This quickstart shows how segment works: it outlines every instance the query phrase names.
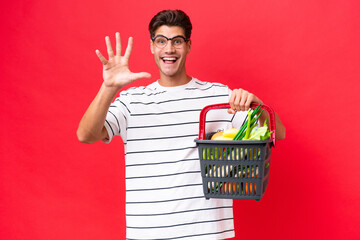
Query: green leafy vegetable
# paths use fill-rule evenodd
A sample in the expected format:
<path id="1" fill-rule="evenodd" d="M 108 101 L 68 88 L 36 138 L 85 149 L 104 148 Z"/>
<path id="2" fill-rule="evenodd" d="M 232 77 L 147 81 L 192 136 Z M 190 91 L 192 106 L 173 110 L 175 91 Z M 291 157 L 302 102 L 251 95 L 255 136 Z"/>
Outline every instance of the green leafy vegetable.
<path id="1" fill-rule="evenodd" d="M 241 127 L 239 131 L 232 140 L 265 140 L 269 138 L 272 132 L 268 131 L 268 127 L 265 119 L 264 126 L 256 128 L 256 123 L 264 110 L 263 108 L 260 112 L 261 107 L 264 105 L 260 104 L 253 110 L 249 110 L 248 115 L 246 120 Z"/>
<path id="2" fill-rule="evenodd" d="M 248 116 L 245 122 L 241 127 L 239 131 L 235 136 L 233 139 L 234 140 L 242 140 L 244 137 L 246 133 L 245 131 L 247 128 L 249 122 L 251 128 L 256 122 L 260 116 L 262 114 L 263 110 L 259 113 L 257 117 L 255 119 L 256 114 L 259 112 L 263 105 L 264 104 L 260 104 L 253 110 L 248 110 L 250 111 L 248 112 L 252 114 L 248 114 Z"/>
<path id="3" fill-rule="evenodd" d="M 271 130 L 271 132 L 268 130 L 267 121 L 266 119 L 263 126 L 256 129 L 252 129 L 254 130 L 251 132 L 249 140 L 265 140 L 269 138 L 272 132 Z"/>

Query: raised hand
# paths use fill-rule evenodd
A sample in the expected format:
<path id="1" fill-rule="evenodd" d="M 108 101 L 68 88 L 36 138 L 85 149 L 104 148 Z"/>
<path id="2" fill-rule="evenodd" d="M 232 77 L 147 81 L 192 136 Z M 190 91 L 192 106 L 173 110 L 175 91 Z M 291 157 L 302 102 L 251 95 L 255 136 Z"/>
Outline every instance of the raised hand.
<path id="1" fill-rule="evenodd" d="M 108 60 L 103 56 L 99 50 L 96 50 L 96 53 L 103 65 L 103 77 L 105 86 L 110 87 L 115 87 L 119 89 L 125 86 L 130 83 L 142 78 L 151 78 L 151 74 L 146 72 L 134 73 L 129 70 L 129 58 L 131 54 L 133 43 L 133 38 L 131 37 L 129 38 L 128 45 L 125 52 L 124 56 L 121 56 L 121 42 L 120 35 L 117 31 L 116 35 L 116 53 L 114 54 L 109 37 L 106 35 L 105 40 L 109 59 Z"/>

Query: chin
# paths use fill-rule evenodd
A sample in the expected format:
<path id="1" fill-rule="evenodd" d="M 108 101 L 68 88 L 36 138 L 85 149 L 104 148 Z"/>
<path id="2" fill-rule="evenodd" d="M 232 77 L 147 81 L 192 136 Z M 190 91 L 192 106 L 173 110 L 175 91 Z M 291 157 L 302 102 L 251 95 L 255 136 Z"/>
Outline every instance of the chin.
<path id="1" fill-rule="evenodd" d="M 176 77 L 174 76 L 179 75 L 178 72 L 179 71 L 171 71 L 161 70 L 162 75 L 166 76 L 167 77 Z"/>

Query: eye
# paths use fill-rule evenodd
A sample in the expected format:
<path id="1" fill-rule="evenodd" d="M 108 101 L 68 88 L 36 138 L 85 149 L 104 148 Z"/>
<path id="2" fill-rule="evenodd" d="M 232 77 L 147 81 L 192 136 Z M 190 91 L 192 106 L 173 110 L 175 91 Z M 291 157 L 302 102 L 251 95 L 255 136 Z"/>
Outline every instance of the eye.
<path id="1" fill-rule="evenodd" d="M 176 38 L 173 40 L 173 44 L 176 45 L 180 45 L 185 41 L 183 39 L 179 37 L 180 38 Z"/>
<path id="2" fill-rule="evenodd" d="M 156 41 L 156 43 L 161 44 L 163 44 L 167 41 L 163 38 L 157 38 Z"/>

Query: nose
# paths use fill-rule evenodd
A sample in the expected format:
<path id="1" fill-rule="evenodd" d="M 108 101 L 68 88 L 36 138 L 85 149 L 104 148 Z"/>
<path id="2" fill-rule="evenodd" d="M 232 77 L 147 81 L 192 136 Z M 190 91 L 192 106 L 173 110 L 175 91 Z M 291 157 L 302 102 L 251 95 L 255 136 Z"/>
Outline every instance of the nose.
<path id="1" fill-rule="evenodd" d="M 175 51 L 175 46 L 174 48 L 173 44 L 171 40 L 168 40 L 167 45 L 165 47 L 165 52 L 167 53 L 171 53 Z"/>

